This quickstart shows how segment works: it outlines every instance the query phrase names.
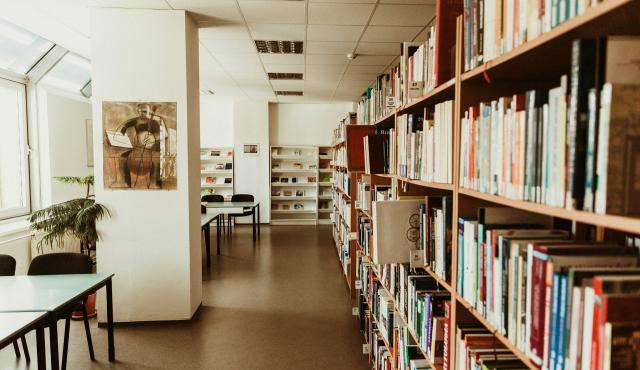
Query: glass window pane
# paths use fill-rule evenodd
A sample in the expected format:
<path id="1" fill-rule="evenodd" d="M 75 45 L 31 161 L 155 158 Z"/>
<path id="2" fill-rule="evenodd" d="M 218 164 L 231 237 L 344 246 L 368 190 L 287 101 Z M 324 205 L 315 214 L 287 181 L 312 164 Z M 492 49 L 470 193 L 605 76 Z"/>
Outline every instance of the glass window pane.
<path id="1" fill-rule="evenodd" d="M 0 68 L 22 74 L 26 74 L 36 62 L 50 50 L 53 44 L 49 41 L 12 24 L 4 21 L 0 20 Z"/>
<path id="2" fill-rule="evenodd" d="M 81 89 L 88 83 L 91 77 L 91 69 L 89 61 L 73 53 L 69 52 L 44 76 L 41 82 L 48 85 L 71 92 L 80 93 Z"/>
<path id="3" fill-rule="evenodd" d="M 0 218 L 10 217 L 28 213 L 28 170 L 26 157 L 25 100 L 25 94 L 24 85 L 0 79 L 0 132 L 3 132 L 0 136 Z"/>

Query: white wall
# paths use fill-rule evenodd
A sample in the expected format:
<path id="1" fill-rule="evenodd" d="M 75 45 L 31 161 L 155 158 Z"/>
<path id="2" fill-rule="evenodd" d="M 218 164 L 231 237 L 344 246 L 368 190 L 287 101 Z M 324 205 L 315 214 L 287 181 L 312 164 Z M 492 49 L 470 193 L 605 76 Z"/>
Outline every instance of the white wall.
<path id="1" fill-rule="evenodd" d="M 9 224 L 0 225 L 0 254 L 7 254 L 15 258 L 17 263 L 16 268 L 16 274 L 26 274 L 31 258 L 31 232 L 26 221 Z"/>
<path id="2" fill-rule="evenodd" d="M 86 191 L 84 187 L 65 184 L 56 181 L 52 177 L 65 176 L 84 176 L 93 174 L 93 167 L 88 166 L 87 153 L 86 121 L 92 118 L 91 105 L 87 98 L 75 97 L 40 87 L 38 91 L 39 127 L 45 135 L 41 135 L 41 140 L 46 142 L 41 147 L 40 163 L 42 172 L 41 185 L 42 202 L 45 206 L 79 197 L 84 197 Z"/>
<path id="3" fill-rule="evenodd" d="M 234 125 L 233 121 L 234 117 L 234 105 L 232 101 L 221 100 L 209 95 L 204 95 L 200 97 L 200 142 L 201 147 L 232 147 L 234 143 Z"/>
<path id="4" fill-rule="evenodd" d="M 302 145 L 325 146 L 331 145 L 333 129 L 337 126 L 338 122 L 345 117 L 348 112 L 352 111 L 353 103 L 319 104 L 277 104 L 273 103 L 269 105 L 269 111 L 270 141 L 271 145 Z"/>
<path id="5" fill-rule="evenodd" d="M 197 66 L 198 52 L 196 23 L 183 11 L 163 10 L 145 10 L 94 8 L 91 13 L 91 28 L 94 141 L 94 149 L 96 180 L 96 200 L 111 210 L 111 217 L 97 224 L 102 238 L 98 244 L 97 259 L 99 273 L 114 273 L 114 319 L 119 322 L 190 319 L 201 301 L 202 257 L 201 247 L 199 190 L 199 95 Z M 103 187 L 102 152 L 102 101 L 149 101 L 177 103 L 177 189 L 166 191 L 110 190 Z M 100 320 L 105 320 L 104 294 L 98 302 Z"/>
<path id="6" fill-rule="evenodd" d="M 234 141 L 235 171 L 234 175 L 235 193 L 253 194 L 256 200 L 260 202 L 261 213 L 260 222 L 269 222 L 270 214 L 270 196 L 269 145 L 269 131 L 268 112 L 269 108 L 267 102 L 239 101 L 234 103 Z M 259 144 L 259 156 L 246 155 L 243 152 L 243 144 Z M 251 222 L 251 217 L 246 217 L 244 221 L 238 218 L 238 222 Z"/>

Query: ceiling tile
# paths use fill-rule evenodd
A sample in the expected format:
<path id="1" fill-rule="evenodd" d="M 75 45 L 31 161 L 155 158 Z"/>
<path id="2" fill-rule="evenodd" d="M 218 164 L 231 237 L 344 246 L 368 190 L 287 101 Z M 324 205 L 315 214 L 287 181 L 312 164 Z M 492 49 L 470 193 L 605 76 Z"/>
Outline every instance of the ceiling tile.
<path id="1" fill-rule="evenodd" d="M 342 72 L 338 73 L 331 73 L 319 72 L 307 71 L 304 77 L 306 83 L 317 81 L 332 81 L 337 84 L 342 77 Z"/>
<path id="2" fill-rule="evenodd" d="M 327 25 L 309 25 L 307 29 L 307 40 L 316 41 L 357 41 L 364 30 L 364 26 L 349 26 Z"/>
<path id="3" fill-rule="evenodd" d="M 304 24 L 305 22 L 305 3 L 296 1 L 239 1 L 240 7 L 248 23 Z"/>
<path id="4" fill-rule="evenodd" d="M 378 73 L 374 73 L 358 74 L 353 73 L 349 74 L 345 74 L 342 78 L 342 80 L 349 81 L 365 81 L 372 82 L 376 79 L 379 74 Z"/>
<path id="5" fill-rule="evenodd" d="M 412 41 L 415 36 L 422 30 L 422 27 L 412 27 L 368 26 L 361 41 L 366 42 L 395 42 Z"/>
<path id="6" fill-rule="evenodd" d="M 264 72 L 258 73 L 251 73 L 235 71 L 233 72 L 229 72 L 230 77 L 241 87 L 266 88 L 270 88 L 269 81 L 265 73 Z"/>
<path id="7" fill-rule="evenodd" d="M 202 45 L 206 47 L 215 57 L 217 53 L 257 53 L 257 50 L 253 41 L 249 40 L 221 40 L 203 39 L 201 41 Z"/>
<path id="8" fill-rule="evenodd" d="M 183 9 L 188 10 L 193 13 L 193 18 L 201 25 L 214 24 L 218 22 L 241 22 L 243 21 L 240 13 L 234 0 L 217 0 L 213 1 L 209 0 L 167 0 L 174 9 Z M 121 0 L 123 1 L 132 2 L 129 0 Z"/>
<path id="9" fill-rule="evenodd" d="M 311 24 L 338 25 L 366 25 L 374 6 L 373 4 L 352 4 L 330 3 L 310 3 L 308 11 L 308 23 Z"/>
<path id="10" fill-rule="evenodd" d="M 300 80 L 271 80 L 271 84 L 274 90 L 279 91 L 304 91 L 304 81 Z"/>
<path id="11" fill-rule="evenodd" d="M 261 64 L 261 61 L 257 53 L 215 53 L 214 56 L 219 63 L 224 66 L 236 63 L 245 64 Z"/>
<path id="12" fill-rule="evenodd" d="M 279 64 L 264 64 L 264 66 L 267 72 L 282 73 L 304 73 L 305 69 L 304 65 L 300 64 L 299 65 Z"/>
<path id="13" fill-rule="evenodd" d="M 318 2 L 325 3 L 372 3 L 370 4 L 376 3 L 376 0 L 309 0 L 310 3 Z"/>
<path id="14" fill-rule="evenodd" d="M 234 72 L 257 73 L 264 72 L 263 66 L 260 64 L 253 64 L 241 63 L 237 63 L 223 64 L 223 68 L 230 73 Z"/>
<path id="15" fill-rule="evenodd" d="M 348 62 L 348 60 L 344 54 L 306 54 L 306 61 L 307 65 L 340 65 L 345 66 Z"/>
<path id="16" fill-rule="evenodd" d="M 370 22 L 371 25 L 385 25 L 390 26 L 394 25 L 411 26 L 425 26 L 435 14 L 435 6 L 425 5 L 388 5 L 381 4 L 377 8 Z"/>
<path id="17" fill-rule="evenodd" d="M 317 73 L 336 74 L 340 74 L 345 70 L 345 66 L 343 65 L 307 65 L 306 68 L 307 73 Z"/>
<path id="18" fill-rule="evenodd" d="M 346 72 L 346 74 L 378 74 L 384 71 L 387 65 L 383 66 L 359 66 L 351 64 L 348 68 Z"/>
<path id="19" fill-rule="evenodd" d="M 279 40 L 302 41 L 304 40 L 305 30 L 305 25 L 277 24 L 269 24 L 255 23 L 253 24 L 249 24 L 249 27 L 255 40 Z"/>
<path id="20" fill-rule="evenodd" d="M 430 31 L 430 27 L 427 27 L 423 29 L 423 31 L 413 40 L 416 42 L 425 42 Z"/>
<path id="21" fill-rule="evenodd" d="M 381 65 L 387 66 L 396 56 L 384 56 L 360 55 L 355 58 L 351 63 L 352 66 L 356 65 L 365 66 L 383 66 Z"/>
<path id="22" fill-rule="evenodd" d="M 96 0 L 100 5 L 104 7 L 130 8 L 141 9 L 171 9 L 164 0 L 138 0 L 134 1 L 128 0 Z"/>
<path id="23" fill-rule="evenodd" d="M 355 46 L 355 42 L 336 42 L 314 41 L 308 41 L 306 54 L 340 54 L 345 55 L 352 52 L 352 51 Z"/>
<path id="24" fill-rule="evenodd" d="M 399 55 L 401 52 L 401 44 L 397 42 L 360 42 L 356 50 L 356 54 L 365 55 Z"/>
<path id="25" fill-rule="evenodd" d="M 246 27 L 242 24 L 234 23 L 220 23 L 212 26 L 199 28 L 199 40 L 207 39 L 211 39 L 218 40 L 222 39 L 233 40 L 244 39 L 249 40 L 250 36 L 248 31 Z"/>
<path id="26" fill-rule="evenodd" d="M 304 86 L 305 90 L 321 90 L 334 89 L 338 86 L 338 81 L 336 80 L 334 81 L 305 81 L 305 82 Z"/>
<path id="27" fill-rule="evenodd" d="M 301 103 L 305 101 L 305 100 L 304 96 L 277 96 L 277 98 L 278 102 L 283 103 Z"/>
<path id="28" fill-rule="evenodd" d="M 260 54 L 260 59 L 261 57 L 263 63 L 268 64 L 293 65 L 300 65 L 304 64 L 304 55 L 300 54 Z"/>
<path id="29" fill-rule="evenodd" d="M 242 89 L 249 98 L 259 100 L 276 101 L 276 97 L 272 90 L 271 89 L 267 89 L 249 88 L 242 87 Z"/>

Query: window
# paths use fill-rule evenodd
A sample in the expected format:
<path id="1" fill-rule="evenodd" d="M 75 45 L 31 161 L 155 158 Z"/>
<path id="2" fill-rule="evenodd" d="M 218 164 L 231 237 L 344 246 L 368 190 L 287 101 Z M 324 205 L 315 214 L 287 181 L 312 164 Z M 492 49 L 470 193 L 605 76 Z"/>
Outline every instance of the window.
<path id="1" fill-rule="evenodd" d="M 91 77 L 91 67 L 89 61 L 73 53 L 69 52 L 45 75 L 40 82 L 60 89 L 79 94 L 89 82 Z"/>
<path id="2" fill-rule="evenodd" d="M 25 85 L 0 78 L 0 219 L 24 215 L 30 213 L 27 144 L 26 113 Z"/>
<path id="3" fill-rule="evenodd" d="M 24 75 L 53 47 L 53 43 L 12 24 L 4 21 L 0 20 L 0 69 L 8 70 L 20 74 Z"/>

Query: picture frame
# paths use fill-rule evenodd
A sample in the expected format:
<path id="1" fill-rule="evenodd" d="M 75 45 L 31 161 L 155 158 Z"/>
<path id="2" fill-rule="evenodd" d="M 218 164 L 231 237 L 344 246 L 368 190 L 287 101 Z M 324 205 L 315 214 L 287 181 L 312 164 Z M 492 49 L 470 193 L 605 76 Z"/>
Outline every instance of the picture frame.
<path id="1" fill-rule="evenodd" d="M 305 191 L 301 189 L 297 189 L 295 195 L 298 197 L 304 197 L 305 195 Z"/>
<path id="2" fill-rule="evenodd" d="M 281 177 L 280 179 L 280 183 L 288 183 L 289 181 L 290 180 L 286 177 Z"/>
<path id="3" fill-rule="evenodd" d="M 280 178 L 276 176 L 272 176 L 274 177 L 271 177 L 271 181 L 272 183 L 276 183 L 280 182 Z"/>
<path id="4" fill-rule="evenodd" d="M 258 156 L 259 154 L 259 144 L 257 143 L 245 143 L 243 146 L 243 152 L 245 155 L 252 156 Z"/>
<path id="5" fill-rule="evenodd" d="M 315 176 L 311 176 L 307 177 L 307 182 L 310 183 L 316 183 L 316 179 L 317 180 Z"/>
<path id="6" fill-rule="evenodd" d="M 292 177 L 291 179 L 291 183 L 297 183 L 298 181 L 297 182 L 297 177 Z"/>
<path id="7" fill-rule="evenodd" d="M 291 196 L 293 195 L 292 190 L 283 190 L 283 196 Z"/>

